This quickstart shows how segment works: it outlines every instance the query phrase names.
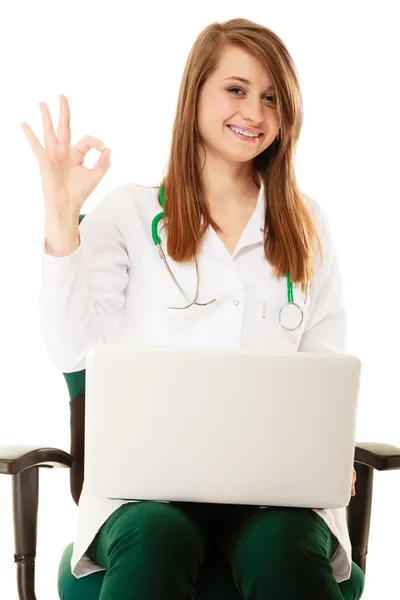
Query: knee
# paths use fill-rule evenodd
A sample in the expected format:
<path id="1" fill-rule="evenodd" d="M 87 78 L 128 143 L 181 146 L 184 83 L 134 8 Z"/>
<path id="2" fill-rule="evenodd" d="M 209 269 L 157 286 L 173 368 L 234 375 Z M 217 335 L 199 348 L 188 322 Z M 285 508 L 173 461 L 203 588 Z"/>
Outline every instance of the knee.
<path id="1" fill-rule="evenodd" d="M 365 576 L 361 568 L 353 561 L 352 563 L 352 567 L 350 579 L 355 590 L 357 595 L 355 596 L 356 600 L 361 597 L 364 589 L 365 580 Z"/>
<path id="2" fill-rule="evenodd" d="M 158 502 L 127 503 L 119 508 L 106 524 L 101 543 L 107 547 L 103 550 L 107 557 L 106 563 L 107 571 L 103 583 L 101 597 L 126 599 L 139 597 L 143 600 L 153 600 L 160 598 L 194 598 L 194 584 L 199 572 L 203 558 L 203 545 L 197 527 L 185 513 L 172 505 Z"/>
<path id="3" fill-rule="evenodd" d="M 323 522 L 318 523 L 309 509 L 295 509 L 278 507 L 279 509 L 266 509 L 265 513 L 253 517 L 247 525 L 240 533 L 232 547 L 231 559 L 233 568 L 239 572 L 250 570 L 254 573 L 262 573 L 266 577 L 285 577 L 291 570 L 295 575 L 308 570 L 317 555 L 321 558 L 326 557 L 326 566 L 330 563 L 327 550 L 330 532 Z M 315 535 L 315 527 L 320 528 L 320 535 Z"/>
<path id="4" fill-rule="evenodd" d="M 168 552 L 178 548 L 184 552 L 202 554 L 202 542 L 201 533 L 193 521 L 183 512 L 172 505 L 158 502 L 140 502 L 136 503 L 129 503 L 121 507 L 119 517 L 112 525 L 109 534 L 113 541 L 113 548 L 122 547 L 125 551 L 131 547 L 142 547 L 149 548 L 156 547 L 158 551 L 164 550 Z"/>
<path id="5" fill-rule="evenodd" d="M 351 578 L 350 579 L 352 583 L 353 588 L 355 591 L 355 597 L 354 595 L 355 600 L 359 600 L 363 594 L 365 582 L 365 576 L 361 568 L 353 561 L 352 566 Z"/>
<path id="6" fill-rule="evenodd" d="M 354 600 L 359 600 L 363 593 L 364 588 L 365 578 L 364 574 L 361 568 L 353 561 L 352 563 L 351 574 L 349 579 L 342 582 L 339 585 L 340 590 L 344 598 L 348 598 Z"/>
<path id="7" fill-rule="evenodd" d="M 315 545 L 318 541 L 322 542 L 321 548 L 323 552 L 323 543 L 327 543 L 330 536 L 330 531 L 322 520 L 309 509 L 279 507 L 266 509 L 264 513 L 253 517 L 240 538 L 238 546 L 256 547 L 258 553 L 263 548 L 270 554 L 269 559 L 273 557 L 280 562 L 283 557 L 288 558 L 288 553 L 299 554 L 306 554 L 311 549 L 314 555 Z M 317 527 L 319 535 L 315 536 Z"/>
<path id="8" fill-rule="evenodd" d="M 290 597 L 335 597 L 333 593 L 337 587 L 328 555 L 330 532 L 323 520 L 310 509 L 294 509 L 281 507 L 277 509 L 266 509 L 265 513 L 256 515 L 242 528 L 232 546 L 231 564 L 236 584 L 245 598 L 261 598 L 263 593 L 277 598 L 281 592 Z"/>

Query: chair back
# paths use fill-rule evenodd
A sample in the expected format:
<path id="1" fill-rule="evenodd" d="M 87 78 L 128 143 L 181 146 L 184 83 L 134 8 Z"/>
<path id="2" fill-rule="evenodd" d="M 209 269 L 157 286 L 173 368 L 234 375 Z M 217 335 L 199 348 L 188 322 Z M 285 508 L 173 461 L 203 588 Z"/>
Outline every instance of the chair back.
<path id="1" fill-rule="evenodd" d="M 86 370 L 76 372 L 63 374 L 66 380 L 70 396 L 70 453 L 75 460 L 70 470 L 70 488 L 72 497 L 76 504 L 78 504 L 83 484 L 84 476 L 84 454 L 85 432 L 85 388 Z"/>
<path id="2" fill-rule="evenodd" d="M 85 398 L 86 376 L 86 369 L 80 371 L 69 373 L 63 373 L 64 377 L 66 381 L 70 398 L 70 453 L 74 459 L 74 463 L 70 470 L 70 488 L 72 497 L 76 504 L 78 504 L 82 489 L 84 477 L 84 457 L 85 427 Z M 79 214 L 79 225 L 85 216 L 85 214 Z"/>

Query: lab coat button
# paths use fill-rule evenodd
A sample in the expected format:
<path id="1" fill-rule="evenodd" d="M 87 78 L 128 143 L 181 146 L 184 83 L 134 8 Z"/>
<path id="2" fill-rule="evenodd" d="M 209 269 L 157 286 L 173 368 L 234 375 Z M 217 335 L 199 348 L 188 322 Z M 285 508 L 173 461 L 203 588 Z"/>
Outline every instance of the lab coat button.
<path id="1" fill-rule="evenodd" d="M 233 302 L 233 303 L 235 306 L 239 305 L 239 300 L 235 299 Z"/>

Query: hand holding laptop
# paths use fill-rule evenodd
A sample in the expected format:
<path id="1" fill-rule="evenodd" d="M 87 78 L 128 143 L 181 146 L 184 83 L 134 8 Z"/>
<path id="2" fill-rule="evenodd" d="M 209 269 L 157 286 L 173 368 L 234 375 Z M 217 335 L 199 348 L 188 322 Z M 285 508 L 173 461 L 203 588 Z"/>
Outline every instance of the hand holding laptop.
<path id="1" fill-rule="evenodd" d="M 353 466 L 353 476 L 352 485 L 351 496 L 355 496 L 355 488 L 356 476 L 356 471 Z"/>

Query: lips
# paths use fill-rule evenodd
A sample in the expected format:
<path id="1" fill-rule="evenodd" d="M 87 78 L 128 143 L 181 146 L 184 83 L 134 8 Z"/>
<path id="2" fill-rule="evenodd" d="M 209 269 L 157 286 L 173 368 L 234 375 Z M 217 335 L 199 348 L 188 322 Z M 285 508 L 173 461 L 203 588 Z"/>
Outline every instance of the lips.
<path id="1" fill-rule="evenodd" d="M 262 134 L 263 132 L 260 130 L 242 126 L 234 124 L 229 124 L 226 126 L 231 127 L 235 127 L 243 131 L 249 132 L 252 133 Z"/>
<path id="2" fill-rule="evenodd" d="M 241 136 L 243 138 L 245 138 L 251 140 L 253 139 L 254 140 L 260 139 L 263 135 L 263 133 L 262 132 L 258 132 L 256 131 L 251 133 L 258 133 L 258 135 L 252 136 L 246 136 L 245 134 L 241 134 L 238 132 L 232 129 L 232 127 L 237 127 L 237 129 L 242 129 L 234 125 L 227 125 L 227 127 L 231 130 L 233 134 Z M 243 130 L 243 131 L 250 132 L 252 131 L 250 130 L 248 128 Z"/>

